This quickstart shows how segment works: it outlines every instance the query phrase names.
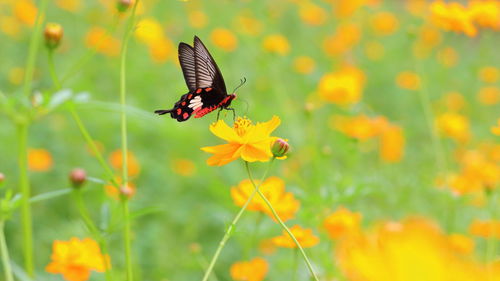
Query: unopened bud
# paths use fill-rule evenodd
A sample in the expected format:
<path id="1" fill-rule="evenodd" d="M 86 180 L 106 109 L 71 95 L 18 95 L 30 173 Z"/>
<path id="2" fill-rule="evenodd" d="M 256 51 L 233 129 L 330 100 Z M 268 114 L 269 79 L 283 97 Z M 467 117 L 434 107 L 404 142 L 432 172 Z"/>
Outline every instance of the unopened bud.
<path id="1" fill-rule="evenodd" d="M 48 23 L 45 28 L 44 31 L 45 42 L 46 46 L 50 49 L 54 49 L 59 45 L 61 40 L 63 36 L 63 29 L 61 25 L 56 23 Z"/>
<path id="2" fill-rule="evenodd" d="M 191 243 L 189 246 L 190 251 L 193 253 L 200 253 L 201 251 L 201 245 L 198 243 Z"/>
<path id="3" fill-rule="evenodd" d="M 135 193 L 135 189 L 128 185 L 122 185 L 119 190 L 120 194 L 122 197 L 123 198 L 127 198 L 125 199 L 131 198 Z"/>
<path id="4" fill-rule="evenodd" d="M 271 147 L 271 151 L 274 157 L 281 157 L 285 156 L 289 149 L 289 145 L 286 140 L 281 139 L 277 139 L 272 145 Z"/>
<path id="5" fill-rule="evenodd" d="M 126 11 L 134 4 L 134 0 L 117 0 L 117 10 L 121 13 L 125 12 Z"/>
<path id="6" fill-rule="evenodd" d="M 85 182 L 87 177 L 86 175 L 86 171 L 80 168 L 75 168 L 70 172 L 70 176 L 69 177 L 72 184 L 74 188 L 80 188 Z"/>
<path id="7" fill-rule="evenodd" d="M 1 186 L 5 179 L 5 177 L 3 173 L 0 173 L 0 186 Z"/>

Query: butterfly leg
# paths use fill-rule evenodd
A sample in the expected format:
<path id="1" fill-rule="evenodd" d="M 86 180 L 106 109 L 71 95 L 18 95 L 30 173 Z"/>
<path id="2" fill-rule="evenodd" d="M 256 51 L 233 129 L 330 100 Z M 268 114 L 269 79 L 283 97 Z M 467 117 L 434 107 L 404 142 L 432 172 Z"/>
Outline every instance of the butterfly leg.
<path id="1" fill-rule="evenodd" d="M 226 110 L 228 110 L 232 111 L 233 115 L 233 124 L 235 121 L 235 116 L 236 118 L 235 113 L 235 109 L 233 108 L 226 108 Z"/>
<path id="2" fill-rule="evenodd" d="M 218 111 L 217 116 L 217 122 L 219 120 L 219 116 L 221 111 L 222 111 L 222 109 L 221 107 Z"/>

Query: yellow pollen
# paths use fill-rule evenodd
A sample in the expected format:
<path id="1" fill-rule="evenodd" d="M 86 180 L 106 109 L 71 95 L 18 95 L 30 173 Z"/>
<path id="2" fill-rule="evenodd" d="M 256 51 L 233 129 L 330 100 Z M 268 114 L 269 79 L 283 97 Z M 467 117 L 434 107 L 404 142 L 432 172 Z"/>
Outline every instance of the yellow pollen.
<path id="1" fill-rule="evenodd" d="M 239 136 L 243 136 L 246 132 L 248 128 L 252 125 L 252 121 L 248 119 L 245 117 L 238 117 L 233 125 L 234 129 Z"/>

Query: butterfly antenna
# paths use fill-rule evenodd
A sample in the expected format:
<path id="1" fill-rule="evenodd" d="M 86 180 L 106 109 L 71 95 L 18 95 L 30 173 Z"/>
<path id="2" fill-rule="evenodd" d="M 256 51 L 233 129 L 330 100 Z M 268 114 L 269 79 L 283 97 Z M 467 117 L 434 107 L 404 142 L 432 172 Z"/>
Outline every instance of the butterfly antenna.
<path id="1" fill-rule="evenodd" d="M 231 92 L 235 93 L 237 89 L 244 85 L 246 82 L 247 81 L 245 77 L 244 77 L 240 80 L 240 84 Z"/>

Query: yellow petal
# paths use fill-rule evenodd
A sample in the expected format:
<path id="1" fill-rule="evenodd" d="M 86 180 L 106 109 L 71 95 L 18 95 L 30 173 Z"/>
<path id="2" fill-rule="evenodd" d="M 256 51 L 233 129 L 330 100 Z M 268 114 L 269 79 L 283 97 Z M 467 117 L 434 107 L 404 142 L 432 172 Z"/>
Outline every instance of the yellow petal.
<path id="1" fill-rule="evenodd" d="M 246 161 L 251 162 L 259 161 L 264 162 L 269 161 L 269 160 L 272 155 L 268 154 L 267 151 L 262 150 L 257 147 L 247 144 L 249 145 L 244 145 L 242 146 L 241 155 L 242 159 Z"/>
<path id="2" fill-rule="evenodd" d="M 210 126 L 210 131 L 215 135 L 220 138 L 229 142 L 241 142 L 241 139 L 234 130 L 234 129 L 228 126 L 224 121 L 225 120 L 218 120 L 217 122 L 211 125 Z"/>
<path id="3" fill-rule="evenodd" d="M 252 131 L 251 129 L 246 135 L 246 138 L 247 142 L 256 142 L 263 141 L 269 138 L 270 138 L 270 134 L 278 127 L 281 121 L 280 121 L 279 117 L 275 116 L 273 116 L 271 120 L 266 122 L 261 123 L 257 123 L 254 127 Z"/>

